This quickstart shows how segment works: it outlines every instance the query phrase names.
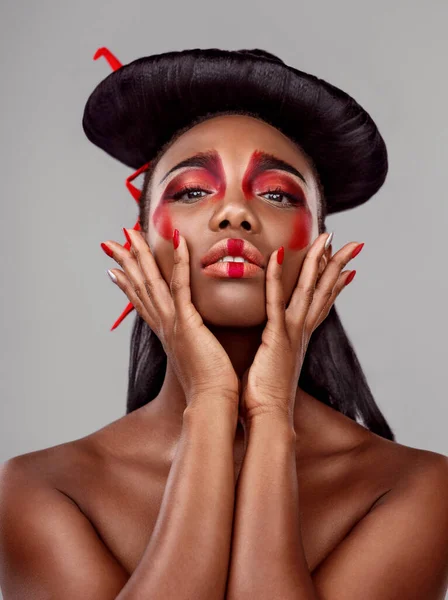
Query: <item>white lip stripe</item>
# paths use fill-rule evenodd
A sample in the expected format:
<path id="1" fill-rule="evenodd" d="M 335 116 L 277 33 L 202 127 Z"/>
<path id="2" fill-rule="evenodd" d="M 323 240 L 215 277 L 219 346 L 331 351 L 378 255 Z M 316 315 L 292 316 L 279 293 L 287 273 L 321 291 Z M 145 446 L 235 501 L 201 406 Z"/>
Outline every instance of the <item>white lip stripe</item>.
<path id="1" fill-rule="evenodd" d="M 249 263 L 250 261 L 242 258 L 244 257 L 237 257 L 227 256 L 223 257 L 215 262 L 244 262 Z"/>

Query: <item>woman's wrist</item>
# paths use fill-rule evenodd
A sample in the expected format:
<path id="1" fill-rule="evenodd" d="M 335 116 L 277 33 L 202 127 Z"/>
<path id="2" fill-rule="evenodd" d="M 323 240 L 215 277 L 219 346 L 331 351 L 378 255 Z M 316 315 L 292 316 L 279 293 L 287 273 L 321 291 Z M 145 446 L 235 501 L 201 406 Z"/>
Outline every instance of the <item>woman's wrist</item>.
<path id="1" fill-rule="evenodd" d="M 202 421 L 209 423 L 214 422 L 217 427 L 224 427 L 228 425 L 234 433 L 236 429 L 238 421 L 238 398 L 229 398 L 214 391 L 209 393 L 202 393 L 195 396 L 188 404 L 183 413 L 184 422 L 187 423 Z"/>
<path id="2" fill-rule="evenodd" d="M 280 431 L 282 439 L 295 442 L 297 440 L 297 436 L 292 418 L 282 411 L 265 411 L 251 417 L 246 423 L 246 427 L 249 434 L 255 430 L 260 431 Z"/>

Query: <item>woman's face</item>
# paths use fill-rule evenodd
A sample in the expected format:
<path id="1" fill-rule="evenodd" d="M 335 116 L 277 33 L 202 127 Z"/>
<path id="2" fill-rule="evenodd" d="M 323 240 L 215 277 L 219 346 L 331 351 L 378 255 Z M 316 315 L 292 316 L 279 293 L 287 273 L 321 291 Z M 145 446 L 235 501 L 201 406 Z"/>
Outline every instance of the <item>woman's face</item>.
<path id="1" fill-rule="evenodd" d="M 318 233 L 317 211 L 319 198 L 317 184 L 308 160 L 292 141 L 271 125 L 252 117 L 243 115 L 220 115 L 196 125 L 179 137 L 161 158 L 154 172 L 148 193 L 151 199 L 146 238 L 165 281 L 170 284 L 173 266 L 172 234 L 175 227 L 186 240 L 190 256 L 190 284 L 193 303 L 206 323 L 221 326 L 247 327 L 261 325 L 267 318 L 265 302 L 266 271 L 270 255 L 282 245 L 285 249 L 282 280 L 286 303 L 288 303 L 296 284 L 306 252 Z M 264 269 L 257 269 L 254 277 L 241 276 L 242 265 L 224 265 L 223 269 L 239 276 L 212 277 L 201 265 L 202 258 L 215 243 L 229 238 L 243 240 L 255 246 L 263 257 Z M 210 157 L 199 166 L 188 166 L 173 170 L 180 162 L 199 153 L 208 153 Z M 279 164 L 268 163 L 262 153 L 266 153 L 292 166 L 299 174 L 282 170 Z M 181 193 L 185 186 L 195 188 L 195 191 Z M 236 248 L 242 242 L 236 242 L 230 249 Z"/>

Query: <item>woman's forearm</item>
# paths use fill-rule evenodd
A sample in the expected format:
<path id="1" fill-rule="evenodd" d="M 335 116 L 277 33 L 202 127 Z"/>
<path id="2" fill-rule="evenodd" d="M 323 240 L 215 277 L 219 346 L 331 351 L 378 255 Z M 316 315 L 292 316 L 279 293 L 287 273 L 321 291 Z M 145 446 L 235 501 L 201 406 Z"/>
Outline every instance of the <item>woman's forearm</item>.
<path id="1" fill-rule="evenodd" d="M 234 410 L 208 397 L 191 411 L 188 406 L 184 414 L 183 427 L 168 478 L 158 517 L 151 538 L 139 564 L 116 600 L 178 600 L 195 598 L 195 600 L 224 600 L 231 540 L 235 491 L 233 445 L 238 415 L 237 404 Z"/>
<path id="2" fill-rule="evenodd" d="M 281 598 L 285 600 L 316 600 L 316 595 L 306 561 L 302 544 L 300 525 L 298 483 L 296 467 L 296 435 L 292 425 L 285 419 L 267 414 L 257 416 L 247 425 L 248 443 L 236 490 L 234 526 L 226 600 L 246 600 L 254 598 L 258 600 L 269 600 L 273 598 Z"/>

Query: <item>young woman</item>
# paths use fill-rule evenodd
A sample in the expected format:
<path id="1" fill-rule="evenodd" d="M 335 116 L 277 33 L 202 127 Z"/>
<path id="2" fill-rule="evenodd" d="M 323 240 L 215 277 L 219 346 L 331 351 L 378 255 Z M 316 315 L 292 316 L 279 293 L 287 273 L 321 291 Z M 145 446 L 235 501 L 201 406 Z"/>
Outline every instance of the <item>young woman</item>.
<path id="1" fill-rule="evenodd" d="M 5 600 L 48 598 L 111 600 L 155 599 L 308 600 L 443 599 L 448 584 L 448 459 L 443 455 L 398 444 L 374 400 L 333 305 L 355 273 L 353 260 L 362 249 L 362 241 L 351 241 L 334 252 L 325 224 L 325 215 L 357 206 L 374 195 L 387 177 L 387 155 L 384 142 L 371 118 L 350 96 L 321 80 L 291 68 L 266 51 L 187 50 L 148 57 L 123 66 L 105 49 L 99 50 L 115 69 L 90 96 L 82 121 L 88 137 L 106 152 L 145 175 L 141 193 L 129 186 L 140 206 L 137 226 L 124 231 L 128 242 L 105 241 L 101 246 L 117 265 L 109 274 L 130 302 L 123 316 L 135 307 L 127 415 L 83 438 L 13 458 L 2 466 L 0 513 L 1 585 Z"/>

